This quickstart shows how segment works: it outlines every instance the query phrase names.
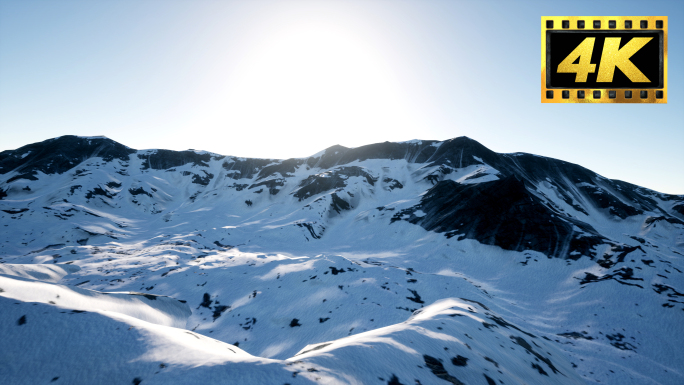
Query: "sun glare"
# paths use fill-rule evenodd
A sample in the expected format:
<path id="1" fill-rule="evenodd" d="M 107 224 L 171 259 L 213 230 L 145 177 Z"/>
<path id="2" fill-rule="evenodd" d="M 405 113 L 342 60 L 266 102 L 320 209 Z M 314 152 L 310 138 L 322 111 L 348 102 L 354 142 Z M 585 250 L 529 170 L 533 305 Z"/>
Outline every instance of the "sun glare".
<path id="1" fill-rule="evenodd" d="M 277 31 L 252 49 L 232 73 L 227 83 L 228 91 L 222 121 L 241 132 L 259 132 L 268 135 L 268 141 L 293 140 L 292 133 L 297 135 L 297 145 L 306 148 L 313 141 L 320 143 L 326 142 L 325 137 L 332 138 L 326 144 L 342 143 L 339 138 L 350 134 L 363 136 L 360 142 L 367 144 L 375 131 L 382 131 L 386 138 L 388 129 L 411 126 L 413 122 L 410 116 L 410 109 L 402 89 L 385 57 L 351 31 L 321 23 L 309 23 Z"/>

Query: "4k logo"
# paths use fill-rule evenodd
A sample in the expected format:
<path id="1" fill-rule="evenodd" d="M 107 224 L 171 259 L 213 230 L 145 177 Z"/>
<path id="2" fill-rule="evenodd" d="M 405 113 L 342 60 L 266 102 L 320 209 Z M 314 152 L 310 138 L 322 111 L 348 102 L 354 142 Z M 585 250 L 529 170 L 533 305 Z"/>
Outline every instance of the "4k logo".
<path id="1" fill-rule="evenodd" d="M 667 103 L 667 17 L 602 17 L 542 17 L 542 103 Z"/>
<path id="2" fill-rule="evenodd" d="M 631 82 L 642 82 L 649 83 L 650 81 L 630 60 L 631 56 L 654 38 L 634 37 L 627 44 L 619 49 L 621 37 L 607 37 L 604 44 L 601 59 L 597 82 L 613 82 L 615 67 L 619 67 Z M 588 37 L 557 66 L 557 73 L 577 73 L 575 83 L 587 82 L 588 73 L 594 73 L 596 65 L 590 63 L 596 37 Z M 579 59 L 579 64 L 572 63 Z"/>

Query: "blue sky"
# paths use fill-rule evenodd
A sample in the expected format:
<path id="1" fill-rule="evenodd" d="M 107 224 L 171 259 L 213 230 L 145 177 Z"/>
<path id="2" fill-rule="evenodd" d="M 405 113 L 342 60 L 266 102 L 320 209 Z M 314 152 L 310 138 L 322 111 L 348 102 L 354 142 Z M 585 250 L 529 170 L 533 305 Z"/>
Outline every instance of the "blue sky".
<path id="1" fill-rule="evenodd" d="M 0 151 L 62 135 L 104 135 L 134 148 L 201 149 L 227 155 L 283 158 L 308 156 L 336 143 L 351 147 L 377 142 L 469 136 L 496 152 L 527 152 L 557 158 L 585 166 L 609 178 L 618 179 L 668 193 L 684 194 L 684 77 L 681 72 L 684 49 L 684 1 L 299 1 L 142 0 L 94 1 L 0 0 Z M 540 104 L 540 17 L 559 15 L 648 15 L 669 16 L 668 105 Z"/>

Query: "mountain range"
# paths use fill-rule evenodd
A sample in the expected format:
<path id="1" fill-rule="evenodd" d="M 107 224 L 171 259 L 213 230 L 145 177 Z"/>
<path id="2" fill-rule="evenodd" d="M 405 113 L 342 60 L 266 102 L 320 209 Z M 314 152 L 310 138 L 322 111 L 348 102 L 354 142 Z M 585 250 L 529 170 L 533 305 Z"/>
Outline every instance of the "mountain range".
<path id="1" fill-rule="evenodd" d="M 283 160 L 242 158 L 201 151 L 136 150 L 104 137 L 63 136 L 0 153 L 0 341 L 0 377 L 11 384 L 59 383 L 76 384 L 108 383 L 373 384 L 671 384 L 684 383 L 684 195 L 665 194 L 602 176 L 574 163 L 525 153 L 498 154 L 466 136 L 444 141 L 385 142 L 354 148 L 333 146 L 309 157 Z"/>

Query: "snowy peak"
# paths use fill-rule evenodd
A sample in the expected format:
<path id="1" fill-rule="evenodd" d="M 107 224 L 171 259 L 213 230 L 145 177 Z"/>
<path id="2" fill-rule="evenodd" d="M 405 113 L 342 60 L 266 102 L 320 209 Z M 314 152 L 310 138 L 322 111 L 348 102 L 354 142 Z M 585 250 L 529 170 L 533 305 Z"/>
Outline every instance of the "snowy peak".
<path id="1" fill-rule="evenodd" d="M 487 164 L 497 169 L 504 168 L 500 156 L 474 140 L 464 136 L 442 142 L 429 161 L 450 166 L 458 169 L 474 165 L 483 164 Z"/>
<path id="2" fill-rule="evenodd" d="M 6 174 L 13 171 L 16 175 L 4 182 L 9 183 L 15 180 L 20 179 L 37 180 L 36 173 L 40 172 L 46 174 L 61 174 L 73 168 L 85 160 L 95 157 L 100 157 L 106 162 L 110 162 L 116 159 L 124 162 L 129 160 L 129 155 L 136 151 L 105 137 L 81 137 L 68 135 L 24 146 L 18 149 L 3 151 L 0 155 L 0 174 Z"/>

